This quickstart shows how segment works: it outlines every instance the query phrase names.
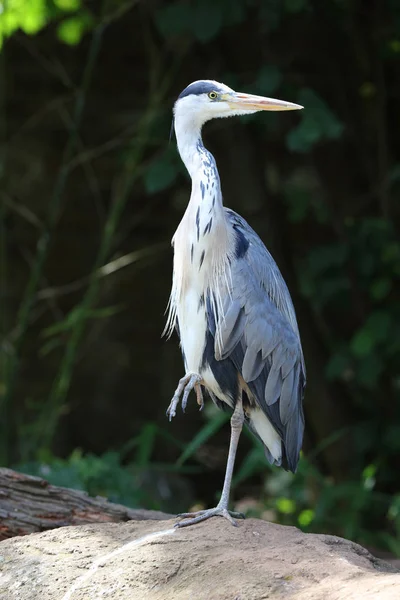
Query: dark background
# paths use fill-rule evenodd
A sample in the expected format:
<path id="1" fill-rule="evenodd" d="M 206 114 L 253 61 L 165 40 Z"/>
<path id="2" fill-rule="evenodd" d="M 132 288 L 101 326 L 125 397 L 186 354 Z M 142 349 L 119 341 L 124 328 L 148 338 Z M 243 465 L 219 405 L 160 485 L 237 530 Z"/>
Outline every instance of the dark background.
<path id="1" fill-rule="evenodd" d="M 241 119 L 215 121 L 206 127 L 203 140 L 216 157 L 226 204 L 244 216 L 270 248 L 289 286 L 298 317 L 308 372 L 304 453 L 296 477 L 267 465 L 260 447 L 249 435 L 241 437 L 232 504 L 253 514 L 313 531 L 335 533 L 400 554 L 400 437 L 399 370 L 400 342 L 399 305 L 400 245 L 396 223 L 399 213 L 400 4 L 392 0 L 359 1 L 329 0 L 172 0 L 84 2 L 80 0 L 18 0 L 0 13 L 0 139 L 1 295 L 0 464 L 43 475 L 55 483 L 84 489 L 130 505 L 177 511 L 196 504 L 213 505 L 222 485 L 229 435 L 227 419 L 209 404 L 200 416 L 193 397 L 186 415 L 168 423 L 164 414 L 183 369 L 177 338 L 161 340 L 171 280 L 172 255 L 170 241 L 188 201 L 191 186 L 169 134 L 173 101 L 190 81 L 207 78 L 219 80 L 238 90 L 273 96 L 305 105 L 301 113 L 260 114 Z"/>

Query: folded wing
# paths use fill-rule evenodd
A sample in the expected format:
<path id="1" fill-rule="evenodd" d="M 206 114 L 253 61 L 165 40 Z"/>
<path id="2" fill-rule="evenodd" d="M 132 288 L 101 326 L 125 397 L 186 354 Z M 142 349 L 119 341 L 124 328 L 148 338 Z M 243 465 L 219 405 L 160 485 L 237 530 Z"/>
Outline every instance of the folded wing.
<path id="1" fill-rule="evenodd" d="M 275 262 L 256 234 L 241 217 L 229 209 L 225 209 L 237 237 L 236 254 L 231 263 L 231 275 L 228 293 L 224 294 L 224 303 L 219 315 L 215 314 L 215 303 L 208 302 L 209 326 L 215 341 L 215 357 L 216 361 L 231 360 L 247 385 L 252 397 L 253 409 L 249 409 L 249 425 L 267 446 L 269 459 L 292 471 L 296 469 L 303 437 L 304 423 L 302 403 L 305 384 L 305 369 L 299 334 L 293 305 L 286 285 Z M 281 453 L 272 447 L 274 443 L 270 428 L 271 424 L 281 440 Z"/>

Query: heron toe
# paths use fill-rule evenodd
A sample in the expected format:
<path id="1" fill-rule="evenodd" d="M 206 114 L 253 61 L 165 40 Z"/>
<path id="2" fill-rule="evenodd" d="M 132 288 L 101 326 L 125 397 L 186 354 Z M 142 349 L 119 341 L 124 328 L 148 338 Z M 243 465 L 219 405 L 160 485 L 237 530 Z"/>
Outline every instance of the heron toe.
<path id="1" fill-rule="evenodd" d="M 185 411 L 189 394 L 194 388 L 196 392 L 197 401 L 201 409 L 203 404 L 203 399 L 200 385 L 202 381 L 202 378 L 199 374 L 190 372 L 180 379 L 178 386 L 166 413 L 170 421 L 176 414 L 176 410 L 182 395 L 182 409 L 184 413 Z"/>
<path id="2" fill-rule="evenodd" d="M 209 509 L 194 512 L 182 513 L 178 514 L 177 517 L 183 519 L 175 524 L 176 528 L 184 527 L 196 524 L 214 516 L 219 516 L 224 518 L 228 520 L 233 526 L 237 526 L 235 519 L 244 519 L 245 517 L 243 513 L 230 511 L 226 508 L 222 506 L 217 506 L 217 507 Z"/>

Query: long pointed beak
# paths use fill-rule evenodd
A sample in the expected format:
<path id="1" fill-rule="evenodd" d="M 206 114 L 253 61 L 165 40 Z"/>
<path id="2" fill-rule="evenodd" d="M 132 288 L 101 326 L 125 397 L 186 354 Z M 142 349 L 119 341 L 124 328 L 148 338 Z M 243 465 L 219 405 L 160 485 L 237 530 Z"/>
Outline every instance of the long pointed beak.
<path id="1" fill-rule="evenodd" d="M 242 109 L 252 111 L 268 110 L 269 111 L 282 111 L 303 109 L 303 106 L 297 104 L 276 99 L 238 92 L 235 92 L 227 97 L 226 100 L 232 109 Z"/>

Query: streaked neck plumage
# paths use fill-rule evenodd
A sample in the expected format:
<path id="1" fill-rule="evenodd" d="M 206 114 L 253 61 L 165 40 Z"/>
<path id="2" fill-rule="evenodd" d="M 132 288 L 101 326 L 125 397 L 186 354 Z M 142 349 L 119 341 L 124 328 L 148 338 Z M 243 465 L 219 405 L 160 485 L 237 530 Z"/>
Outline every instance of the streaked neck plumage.
<path id="1" fill-rule="evenodd" d="M 220 180 L 214 157 L 203 145 L 201 134 L 202 123 L 195 120 L 192 115 L 176 115 L 175 126 L 179 153 L 192 179 L 191 197 L 184 215 L 173 238 L 174 252 L 174 261 L 173 284 L 170 302 L 170 311 L 167 328 L 170 333 L 175 325 L 178 305 L 183 306 L 181 299 L 191 289 L 198 297 L 197 303 L 203 301 L 210 289 L 216 289 L 216 281 L 225 269 L 228 261 L 231 234 L 228 227 L 223 206 Z"/>
<path id="2" fill-rule="evenodd" d="M 220 180 L 215 160 L 212 154 L 204 147 L 201 135 L 202 122 L 196 119 L 196 115 L 179 115 L 175 122 L 175 129 L 179 153 L 192 179 L 192 187 L 190 200 L 181 224 L 186 224 L 185 231 L 187 238 L 195 237 L 191 240 L 194 245 L 211 246 L 210 242 L 201 244 L 200 238 L 208 235 L 212 238 L 215 234 L 215 228 L 213 228 L 213 220 L 215 225 L 219 221 L 225 223 Z"/>
<path id="3" fill-rule="evenodd" d="M 175 129 L 179 154 L 188 171 L 193 183 L 204 177 L 204 170 L 213 166 L 214 174 L 218 183 L 218 189 L 222 199 L 218 172 L 214 158 L 210 152 L 204 147 L 201 134 L 202 125 L 201 121 L 196 120 L 193 116 L 189 117 L 185 115 L 175 119 Z"/>

